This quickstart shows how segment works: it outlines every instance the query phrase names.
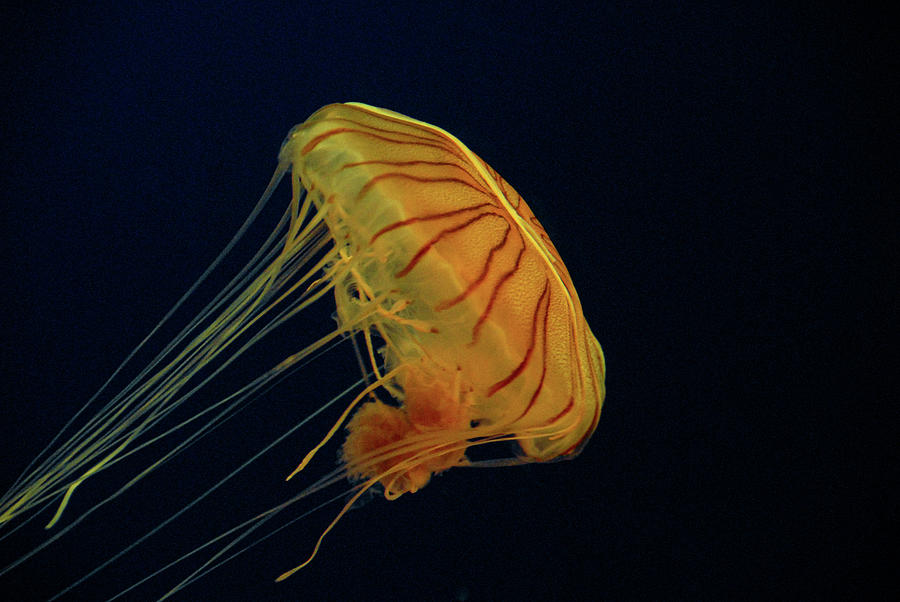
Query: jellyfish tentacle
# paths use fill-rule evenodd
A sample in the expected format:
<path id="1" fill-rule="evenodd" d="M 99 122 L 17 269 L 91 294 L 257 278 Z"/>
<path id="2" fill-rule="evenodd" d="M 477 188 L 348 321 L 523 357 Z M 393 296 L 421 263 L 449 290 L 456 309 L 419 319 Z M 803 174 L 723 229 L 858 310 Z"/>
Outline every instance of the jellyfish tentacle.
<path id="1" fill-rule="evenodd" d="M 402 367 L 398 367 L 393 370 L 363 389 L 351 402 L 344 411 L 322 440 L 310 450 L 295 470 L 288 475 L 285 480 L 289 480 L 306 467 L 320 449 L 335 435 L 357 405 L 373 391 L 381 387 L 384 381 L 394 378 L 401 371 Z"/>

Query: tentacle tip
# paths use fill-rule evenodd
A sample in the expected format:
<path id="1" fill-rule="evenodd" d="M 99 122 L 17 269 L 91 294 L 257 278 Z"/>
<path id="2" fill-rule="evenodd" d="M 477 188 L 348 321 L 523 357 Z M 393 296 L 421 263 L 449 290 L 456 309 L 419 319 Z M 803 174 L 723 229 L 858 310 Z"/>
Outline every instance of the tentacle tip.
<path id="1" fill-rule="evenodd" d="M 315 554 L 310 558 L 307 561 L 300 565 L 283 573 L 275 579 L 275 582 L 281 582 L 285 580 L 291 576 L 298 571 L 302 569 L 309 564 L 312 560 Z"/>

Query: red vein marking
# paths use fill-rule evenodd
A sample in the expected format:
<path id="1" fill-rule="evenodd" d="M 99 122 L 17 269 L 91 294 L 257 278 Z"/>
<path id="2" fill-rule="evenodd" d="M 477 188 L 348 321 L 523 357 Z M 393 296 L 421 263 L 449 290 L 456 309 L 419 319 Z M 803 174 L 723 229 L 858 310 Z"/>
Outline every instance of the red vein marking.
<path id="1" fill-rule="evenodd" d="M 385 126 L 381 128 L 347 118 L 335 117 L 325 118 L 321 121 L 342 121 L 354 124 L 361 128 L 378 132 L 394 134 L 437 142 L 440 144 L 431 146 L 436 146 L 457 157 L 461 163 L 474 166 L 465 154 L 460 152 L 460 146 L 449 138 L 446 133 L 431 129 L 425 125 L 409 122 L 402 119 L 368 111 L 360 107 L 349 107 L 354 110 L 364 113 L 378 120 L 390 123 L 396 123 L 421 133 L 416 134 Z"/>
<path id="2" fill-rule="evenodd" d="M 490 269 L 493 259 L 494 254 L 504 246 L 508 240 L 511 229 L 505 219 L 504 220 L 507 224 L 507 228 L 504 233 L 503 239 L 491 248 L 483 266 L 481 273 L 456 297 L 450 300 L 439 303 L 435 308 L 436 311 L 443 311 L 459 303 L 469 296 L 485 279 Z"/>
<path id="3" fill-rule="evenodd" d="M 344 107 L 363 113 L 381 121 L 400 124 L 404 126 L 429 135 L 434 138 L 446 140 L 444 135 L 436 131 L 426 128 L 419 124 L 406 121 L 402 119 L 370 111 L 361 107 L 348 107 Z M 360 122 L 355 121 L 348 118 L 334 117 L 326 118 L 326 119 L 348 121 L 352 123 L 357 123 L 360 127 L 364 127 L 378 131 L 386 131 L 395 132 L 412 136 L 416 135 L 406 132 L 399 132 L 395 129 L 389 129 L 388 127 L 380 128 Z"/>
<path id="4" fill-rule="evenodd" d="M 398 166 L 427 165 L 455 167 L 462 170 L 463 168 L 457 163 L 446 161 L 432 161 L 420 160 L 398 161 L 376 160 L 367 160 L 344 164 L 340 169 L 372 164 L 376 164 Z"/>
<path id="5" fill-rule="evenodd" d="M 303 148 L 302 154 L 309 152 L 313 147 L 324 139 L 334 134 L 349 132 L 381 139 L 396 144 L 418 144 L 435 148 L 453 155 L 463 163 L 470 164 L 464 154 L 459 152 L 459 147 L 453 143 L 445 136 L 417 125 L 395 119 L 391 120 L 413 128 L 430 135 L 425 136 L 403 131 L 399 131 L 395 129 L 379 128 L 346 118 L 330 117 L 313 122 L 310 126 L 335 122 L 344 122 L 352 124 L 357 127 L 339 127 L 317 137 Z M 390 135 L 408 137 L 414 140 L 398 140 L 372 132 L 379 132 Z"/>
<path id="6" fill-rule="evenodd" d="M 461 214 L 466 212 L 483 208 L 491 208 L 494 206 L 486 202 L 481 204 L 475 205 L 441 213 L 423 216 L 419 216 L 396 222 L 383 228 L 374 235 L 372 237 L 369 242 L 371 244 L 378 238 L 384 234 L 398 228 L 406 226 L 415 223 L 437 220 Z"/>
<path id="7" fill-rule="evenodd" d="M 548 331 L 548 324 L 550 301 L 550 296 L 552 289 L 547 290 L 547 285 L 545 280 L 545 290 L 548 294 L 544 310 L 543 329 L 543 342 L 542 369 L 540 379 L 535 391 L 521 415 L 515 420 L 518 421 L 525 417 L 534 405 L 542 390 L 547 370 L 547 348 L 546 344 Z"/>
<path id="8" fill-rule="evenodd" d="M 319 135 L 314 138 L 303 147 L 300 154 L 305 155 L 312 151 L 316 146 L 325 140 L 335 135 L 343 133 L 350 133 L 362 136 L 366 136 L 398 145 L 411 145 L 431 147 L 435 147 L 444 151 L 448 150 L 441 145 L 436 144 L 430 140 L 427 141 L 417 140 L 410 141 L 406 140 L 399 140 L 378 134 L 367 132 L 352 128 L 335 128 Z"/>
<path id="9" fill-rule="evenodd" d="M 403 131 L 388 127 L 377 127 L 359 120 L 342 117 L 332 116 L 330 117 L 322 117 L 308 124 L 307 127 L 312 127 L 316 125 L 328 123 L 347 123 L 353 125 L 358 130 L 366 130 L 372 132 L 388 133 L 431 141 L 446 141 L 445 137 L 417 125 L 394 119 L 392 121 L 406 125 L 420 133 L 415 133 Z M 375 116 L 372 112 L 367 114 Z M 387 117 L 383 120 L 387 121 Z M 383 117 L 378 115 L 379 118 Z"/>
<path id="10" fill-rule="evenodd" d="M 477 339 L 479 331 L 481 327 L 488 317 L 501 288 L 506 281 L 515 274 L 518 269 L 525 247 L 523 246 L 519 251 L 515 262 L 512 268 L 503 275 L 492 293 L 487 305 L 473 328 L 473 335 L 472 340 L 468 345 L 474 345 Z"/>
<path id="11" fill-rule="evenodd" d="M 551 420 L 549 424 L 554 424 L 560 420 L 573 409 L 575 402 L 574 395 L 570 395 L 568 403 L 564 409 Z M 569 345 L 571 349 L 574 345 L 573 353 L 573 357 L 579 358 L 578 347 L 578 343 L 584 337 L 579 337 L 579 332 L 573 328 L 571 340 Z M 582 366 L 581 361 L 577 361 L 577 374 L 579 382 L 583 383 Z M 575 444 L 562 454 L 571 453 L 578 445 L 580 442 Z M 577 389 L 573 384 L 573 391 Z M 589 436 L 585 433 L 585 437 Z"/>
<path id="12" fill-rule="evenodd" d="M 389 165 L 399 167 L 403 167 L 419 165 L 426 165 L 450 167 L 460 171 L 474 180 L 479 180 L 475 175 L 464 167 L 471 164 L 457 162 L 443 161 L 431 161 L 421 160 L 399 161 L 375 160 L 367 160 L 344 164 L 338 170 L 367 165 Z"/>
<path id="13" fill-rule="evenodd" d="M 487 212 L 476 216 L 458 225 L 448 229 L 444 229 L 421 247 L 406 266 L 401 270 L 395 274 L 395 278 L 400 278 L 406 276 L 417 264 L 421 259 L 439 240 L 445 236 L 464 229 L 485 217 L 496 216 L 506 223 L 505 219 L 495 213 Z"/>
<path id="14" fill-rule="evenodd" d="M 574 396 L 570 396 L 568 402 L 565 408 L 550 421 L 549 424 L 553 424 L 558 421 L 573 409 L 574 405 Z"/>
<path id="15" fill-rule="evenodd" d="M 537 317 L 544 298 L 547 294 L 547 288 L 548 284 L 545 279 L 544 288 L 535 309 L 533 317 L 533 324 L 530 343 L 524 357 L 515 369 L 503 379 L 491 386 L 486 397 L 490 397 L 516 379 L 524 370 L 529 362 L 534 350 L 537 336 L 536 329 Z"/>
<path id="16" fill-rule="evenodd" d="M 470 188 L 482 195 L 494 199 L 495 197 L 488 192 L 476 185 L 458 178 L 429 178 L 411 175 L 398 172 L 390 172 L 370 178 L 360 191 L 357 198 L 362 199 L 372 187 L 376 185 L 379 181 L 390 178 L 402 178 L 421 183 L 426 183 L 430 184 L 437 183 L 456 183 Z"/>
<path id="17" fill-rule="evenodd" d="M 305 155 L 322 141 L 331 136 L 341 133 L 357 133 L 361 135 L 368 136 L 395 144 L 415 144 L 435 148 L 452 155 L 458 159 L 461 164 L 474 166 L 465 154 L 460 150 L 460 146 L 453 142 L 444 134 L 431 130 L 420 125 L 411 123 L 398 119 L 370 112 L 360 108 L 352 107 L 353 110 L 357 110 L 379 119 L 400 124 L 428 135 L 420 135 L 394 129 L 380 128 L 347 118 L 337 117 L 326 117 L 310 123 L 303 123 L 303 129 L 331 122 L 343 122 L 352 124 L 357 127 L 339 127 L 319 135 L 304 146 L 300 153 Z M 371 131 L 412 138 L 413 140 L 399 140 L 374 133 Z"/>
<path id="18" fill-rule="evenodd" d="M 588 440 L 595 430 L 599 421 L 600 408 L 600 404 L 595 404 L 590 428 L 586 429 L 581 438 L 571 446 L 560 454 L 561 456 L 571 454 L 579 450 Z M 562 416 L 569 409 L 568 405 L 567 408 L 558 418 Z M 574 400 L 572 399 L 569 405 L 573 405 Z"/>

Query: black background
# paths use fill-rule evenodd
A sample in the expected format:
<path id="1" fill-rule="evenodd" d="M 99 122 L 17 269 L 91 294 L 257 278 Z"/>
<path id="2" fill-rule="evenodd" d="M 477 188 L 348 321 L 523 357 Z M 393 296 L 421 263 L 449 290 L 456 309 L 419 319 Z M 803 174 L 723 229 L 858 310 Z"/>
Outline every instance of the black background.
<path id="1" fill-rule="evenodd" d="M 865 386 L 891 379 L 888 349 L 865 331 L 880 308 L 896 320 L 896 268 L 883 275 L 878 265 L 896 230 L 896 211 L 878 172 L 888 161 L 864 142 L 892 131 L 876 122 L 882 97 L 863 94 L 886 39 L 849 16 L 818 9 L 635 7 L 571 8 L 461 3 L 452 9 L 284 3 L 250 13 L 220 5 L 137 9 L 95 2 L 90 8 L 41 5 L 5 13 L 3 42 L 3 393 L 0 438 L 3 484 L 10 481 L 97 388 L 225 245 L 263 191 L 285 132 L 325 103 L 355 100 L 392 109 L 448 129 L 492 165 L 525 197 L 565 258 L 591 326 L 606 352 L 608 396 L 598 431 L 578 460 L 542 466 L 448 472 L 420 492 L 391 503 L 378 499 L 349 514 L 329 537 L 315 563 L 283 584 L 273 578 L 304 559 L 337 507 L 310 516 L 178 594 L 184 600 L 441 600 L 838 597 L 875 586 L 885 596 L 897 587 L 874 578 L 881 520 L 897 516 L 887 489 L 897 478 L 878 449 L 887 397 L 861 393 Z M 355 378 L 352 351 L 346 345 L 258 401 L 209 445 L 149 479 L 0 581 L 8 599 L 45 599 L 105 559 Z M 159 534 L 71 594 L 70 599 L 105 599 L 197 544 L 195 525 L 208 537 L 298 491 L 303 482 L 281 480 L 328 425 L 332 414 L 242 476 L 232 491 L 214 495 L 178 527 Z M 221 385 L 226 393 L 271 364 L 332 319 L 326 307 L 303 316 L 288 333 Z M 30 524 L 0 544 L 7 562 L 43 540 L 40 525 Z M 189 570 L 192 561 L 128 596 L 128 600 L 156 597 Z M 73 503 L 84 510 L 113 486 L 98 478 L 83 485 Z M 332 463 L 333 451 L 319 458 L 319 475 Z M 288 200 L 281 188 L 272 218 Z M 250 237 L 261 242 L 272 219 Z M 221 273 L 212 279 L 207 294 L 225 281 Z"/>

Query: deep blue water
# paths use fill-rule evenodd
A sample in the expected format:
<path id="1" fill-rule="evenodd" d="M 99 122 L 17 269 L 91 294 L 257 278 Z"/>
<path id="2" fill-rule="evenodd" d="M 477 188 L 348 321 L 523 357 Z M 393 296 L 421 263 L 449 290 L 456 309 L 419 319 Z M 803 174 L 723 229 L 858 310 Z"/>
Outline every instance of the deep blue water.
<path id="1" fill-rule="evenodd" d="M 608 364 L 607 401 L 595 438 L 576 461 L 518 468 L 452 471 L 395 503 L 377 499 L 350 513 L 329 537 L 315 563 L 283 584 L 271 581 L 304 558 L 336 507 L 317 514 L 183 591 L 183 600 L 452 600 L 823 597 L 853 590 L 877 518 L 856 516 L 851 538 L 846 461 L 837 428 L 844 418 L 835 354 L 857 350 L 855 329 L 835 322 L 850 311 L 849 277 L 861 277 L 879 227 L 864 236 L 849 182 L 851 67 L 842 14 L 737 8 L 433 8 L 274 7 L 249 14 L 232 7 L 137 9 L 107 4 L 10 11 L 2 45 L 6 95 L 2 123 L 4 214 L 3 419 L 0 424 L 3 488 L 84 402 L 226 244 L 266 186 L 284 133 L 325 103 L 355 100 L 395 110 L 450 130 L 501 173 L 525 197 L 564 257 Z M 0 580 L 7 599 L 45 599 L 83 574 L 187 499 L 197 483 L 245 457 L 254 442 L 272 438 L 345 383 L 356 366 L 347 347 L 260 401 L 209 447 L 133 491 L 128 499 Z M 72 600 L 105 599 L 194 544 L 191 523 L 215 532 L 298 490 L 282 481 L 325 423 L 174 530 L 157 536 L 73 593 Z M 40 542 L 41 528 L 3 541 L 5 562 Z M 128 599 L 149 599 L 177 577 L 167 576 Z M 104 488 L 88 481 L 79 492 L 85 505 Z M 316 326 L 331 320 L 327 308 L 308 318 Z M 284 188 L 274 201 L 276 215 L 288 198 Z"/>

